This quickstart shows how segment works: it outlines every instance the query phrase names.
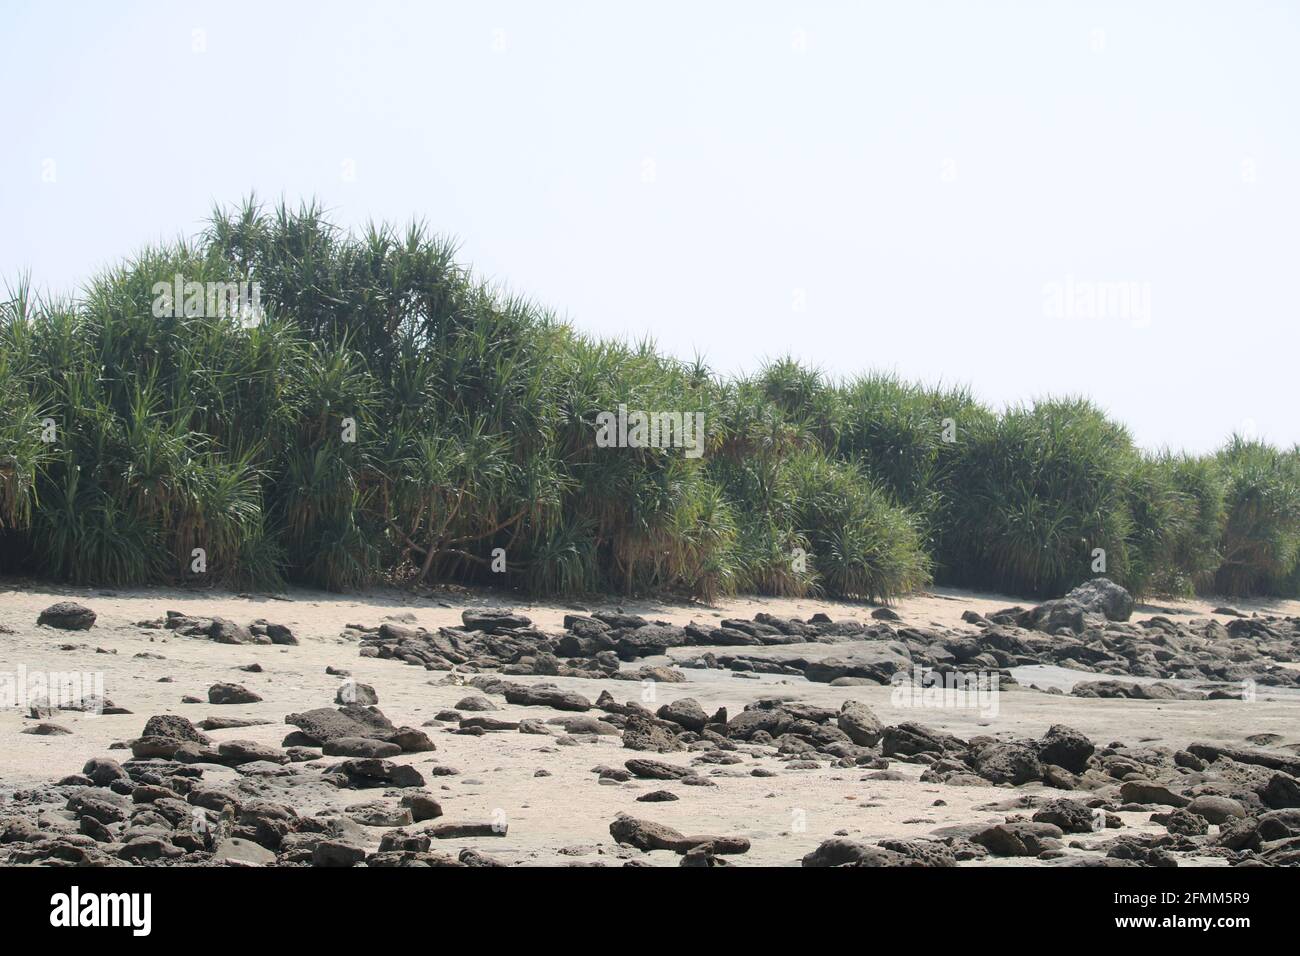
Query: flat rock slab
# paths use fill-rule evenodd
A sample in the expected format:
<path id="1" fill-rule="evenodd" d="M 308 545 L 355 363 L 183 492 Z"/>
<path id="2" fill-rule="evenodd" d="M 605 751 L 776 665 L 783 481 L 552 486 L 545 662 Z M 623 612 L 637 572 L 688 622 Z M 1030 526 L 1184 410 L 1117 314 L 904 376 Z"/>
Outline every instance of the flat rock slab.
<path id="1" fill-rule="evenodd" d="M 300 731 L 319 746 L 339 738 L 363 738 L 386 739 L 397 729 L 377 708 L 357 705 L 348 705 L 340 708 L 324 707 L 301 713 L 288 714 L 284 719 L 287 724 L 298 727 Z"/>

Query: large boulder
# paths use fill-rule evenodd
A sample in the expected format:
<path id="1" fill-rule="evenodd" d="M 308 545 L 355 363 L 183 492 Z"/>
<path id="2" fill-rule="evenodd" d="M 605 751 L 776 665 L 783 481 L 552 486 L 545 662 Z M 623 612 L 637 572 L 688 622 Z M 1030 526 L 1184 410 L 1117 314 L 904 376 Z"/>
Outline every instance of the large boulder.
<path id="1" fill-rule="evenodd" d="M 709 854 L 732 854 L 748 852 L 751 842 L 746 838 L 737 836 L 685 835 L 671 827 L 620 813 L 610 825 L 609 831 L 617 843 L 632 846 L 643 851 L 666 849 L 682 854 L 697 848 L 706 848 Z"/>
<path id="2" fill-rule="evenodd" d="M 844 701 L 837 718 L 837 726 L 858 746 L 874 747 L 879 741 L 885 727 L 868 705 L 858 701 Z"/>
<path id="3" fill-rule="evenodd" d="M 379 701 L 377 692 L 373 686 L 348 679 L 337 689 L 335 703 L 341 705 L 354 705 L 368 706 L 377 705 Z"/>
<path id="4" fill-rule="evenodd" d="M 687 634 L 683 628 L 672 625 L 651 624 L 618 633 L 614 647 L 619 658 L 625 661 L 634 661 L 636 658 L 664 654 L 668 648 L 681 646 L 687 643 Z"/>
<path id="5" fill-rule="evenodd" d="M 1033 630 L 1054 634 L 1064 629 L 1080 635 L 1084 629 L 1084 608 L 1072 600 L 1060 599 L 1045 602 L 1023 613 L 1018 622 L 1020 626 Z"/>
<path id="6" fill-rule="evenodd" d="M 211 744 L 211 739 L 200 731 L 185 717 L 172 714 L 153 715 L 147 721 L 141 735 L 143 737 L 160 737 L 180 741 L 189 741 L 205 746 Z"/>
<path id="7" fill-rule="evenodd" d="M 896 673 L 912 668 L 912 662 L 907 647 L 895 642 L 878 646 L 868 646 L 847 656 L 826 658 L 808 661 L 803 671 L 807 680 L 818 683 L 828 683 L 843 678 L 863 678 L 879 684 L 888 684 Z"/>
<path id="8" fill-rule="evenodd" d="M 869 846 L 844 838 L 833 838 L 822 842 L 816 849 L 803 857 L 801 863 L 805 867 L 865 866 L 870 867 L 880 867 L 903 866 L 908 864 L 907 857 L 900 853 L 881 847 Z"/>
<path id="9" fill-rule="evenodd" d="M 1121 799 L 1126 803 L 1169 806 L 1178 808 L 1187 806 L 1190 802 L 1188 798 L 1174 792 L 1162 784 L 1141 778 L 1129 778 L 1122 783 L 1120 789 Z"/>
<path id="10" fill-rule="evenodd" d="M 1076 774 L 1083 774 L 1087 769 L 1089 759 L 1096 750 L 1094 743 L 1084 734 L 1065 725 L 1052 725 L 1038 744 L 1038 756 L 1041 763 L 1056 765 Z"/>
<path id="11" fill-rule="evenodd" d="M 1098 577 L 1085 582 L 1067 593 L 1065 600 L 1074 602 L 1088 612 L 1103 614 L 1108 619 L 1114 621 L 1128 621 L 1134 608 L 1134 599 L 1126 589 L 1104 577 Z"/>
<path id="12" fill-rule="evenodd" d="M 1255 748 L 1228 747 L 1207 743 L 1200 742 L 1188 744 L 1187 751 L 1204 760 L 1212 762 L 1225 757 L 1236 762 L 1256 765 L 1288 774 L 1294 777 L 1300 777 L 1300 757 L 1289 753 L 1264 750 Z"/>
<path id="13" fill-rule="evenodd" d="M 660 719 L 669 721 L 678 725 L 689 731 L 699 732 L 703 730 L 708 720 L 708 716 L 696 699 L 687 697 L 668 703 L 659 708 L 657 715 Z"/>
<path id="14" fill-rule="evenodd" d="M 1209 794 L 1195 796 L 1187 806 L 1187 810 L 1204 818 L 1210 823 L 1221 825 L 1229 823 L 1235 819 L 1244 818 L 1247 814 L 1245 809 L 1239 801 L 1225 796 Z"/>
<path id="15" fill-rule="evenodd" d="M 940 754 L 965 752 L 967 744 L 954 736 L 943 733 L 913 722 L 906 722 L 884 728 L 881 744 L 883 756 L 911 756 L 922 753 Z"/>
<path id="16" fill-rule="evenodd" d="M 402 751 L 398 744 L 372 738 L 343 736 L 332 738 L 323 744 L 323 753 L 328 756 L 360 757 L 371 758 L 384 758 L 398 755 Z"/>
<path id="17" fill-rule="evenodd" d="M 641 779 L 674 780 L 679 780 L 692 776 L 694 772 L 688 767 L 684 767 L 644 758 L 634 758 L 625 761 L 625 767 L 632 775 Z"/>
<path id="18" fill-rule="evenodd" d="M 1063 798 L 1050 801 L 1035 812 L 1032 818 L 1033 822 L 1053 824 L 1066 833 L 1083 833 L 1092 832 L 1094 828 L 1094 815 L 1092 810 L 1081 802 Z"/>
<path id="19" fill-rule="evenodd" d="M 622 813 L 609 826 L 610 833 L 617 843 L 632 846 L 643 851 L 664 849 L 675 850 L 686 848 L 687 838 L 679 831 L 665 825 L 638 819 Z"/>
<path id="20" fill-rule="evenodd" d="M 1035 748 L 1021 742 L 994 742 L 977 751 L 973 761 L 976 772 L 982 777 L 995 784 L 1004 783 L 1019 785 L 1042 779 L 1042 767 Z"/>
<path id="21" fill-rule="evenodd" d="M 677 739 L 673 732 L 648 718 L 632 715 L 627 718 L 623 734 L 623 746 L 627 749 L 664 753 L 684 750 L 686 745 Z"/>
<path id="22" fill-rule="evenodd" d="M 320 840 L 312 849 L 312 865 L 316 867 L 350 867 L 362 862 L 365 858 L 367 852 L 362 848 L 337 840 Z"/>
<path id="23" fill-rule="evenodd" d="M 268 745 L 246 740 L 223 741 L 217 746 L 217 751 L 225 765 L 235 767 L 255 762 L 264 761 L 269 763 L 282 764 L 288 763 L 290 758 L 282 751 Z"/>
<path id="24" fill-rule="evenodd" d="M 1278 810 L 1296 808 L 1300 808 L 1300 782 L 1293 777 L 1279 772 L 1274 774 L 1267 783 L 1258 791 L 1261 799 L 1265 805 Z"/>
<path id="25" fill-rule="evenodd" d="M 94 624 L 97 616 L 93 610 L 75 602 L 65 601 L 54 604 L 42 611 L 38 618 L 37 624 L 67 630 L 87 630 Z"/>
<path id="26" fill-rule="evenodd" d="M 262 698 L 242 685 L 230 683 L 221 682 L 211 685 L 208 691 L 208 702 L 213 705 L 230 704 L 244 704 L 261 702 Z"/>
<path id="27" fill-rule="evenodd" d="M 129 781 L 129 776 L 125 770 L 118 762 L 109 758 L 92 758 L 85 763 L 81 772 L 89 778 L 96 787 L 107 787 L 117 781 Z"/>
<path id="28" fill-rule="evenodd" d="M 466 629 L 472 631 L 482 631 L 492 634 L 500 634 L 529 627 L 532 623 L 531 618 L 505 610 L 482 608 L 463 610 L 462 620 Z"/>
<path id="29" fill-rule="evenodd" d="M 298 727 L 303 734 L 318 746 L 339 738 L 360 738 L 389 739 L 397 729 L 377 708 L 349 705 L 337 709 L 325 707 L 301 713 L 288 714 L 285 718 L 285 723 Z"/>
<path id="30" fill-rule="evenodd" d="M 971 836 L 971 842 L 984 847 L 993 855 L 1008 857 L 1037 856 L 1044 852 L 1058 847 L 1064 830 L 1054 824 L 1046 822 L 1010 821 L 987 828 Z"/>
<path id="31" fill-rule="evenodd" d="M 504 695 L 508 703 L 518 706 L 548 706 L 558 710 L 582 712 L 592 708 L 589 700 L 576 692 L 564 691 L 552 685 L 544 684 L 529 685 L 507 684 L 504 688 Z"/>
<path id="32" fill-rule="evenodd" d="M 209 637 L 218 643 L 231 644 L 270 643 L 270 638 L 262 635 L 255 636 L 248 628 L 222 617 L 213 617 L 207 631 Z"/>
<path id="33" fill-rule="evenodd" d="M 423 775 L 414 767 L 404 764 L 397 764 L 387 759 L 371 758 L 359 758 L 346 761 L 337 769 L 345 775 L 350 785 L 356 787 L 375 787 L 387 785 L 400 788 L 422 788 L 426 785 Z"/>

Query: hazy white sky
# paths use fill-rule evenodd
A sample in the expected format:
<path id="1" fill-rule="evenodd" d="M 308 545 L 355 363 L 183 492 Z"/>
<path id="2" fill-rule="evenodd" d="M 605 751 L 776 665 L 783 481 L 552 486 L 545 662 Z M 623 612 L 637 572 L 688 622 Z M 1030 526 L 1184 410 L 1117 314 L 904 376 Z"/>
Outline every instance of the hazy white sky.
<path id="1" fill-rule="evenodd" d="M 836 374 L 890 368 L 913 380 L 964 382 L 994 405 L 1058 393 L 1086 393 L 1128 424 L 1141 444 L 1207 450 L 1243 426 L 1281 445 L 1300 441 L 1295 393 L 1300 245 L 1300 4 L 1272 2 L 770 3 L 315 2 L 3 3 L 0 8 L 6 143 L 0 153 L 0 277 L 30 269 L 37 284 L 63 290 L 146 242 L 198 230 L 213 202 L 233 202 L 253 189 L 266 198 L 318 196 L 342 224 L 417 216 L 461 240 L 464 260 L 594 333 L 655 338 L 663 349 L 731 373 L 788 352 Z M 1090 310 L 1087 296 L 1109 289 L 1137 294 Z"/>

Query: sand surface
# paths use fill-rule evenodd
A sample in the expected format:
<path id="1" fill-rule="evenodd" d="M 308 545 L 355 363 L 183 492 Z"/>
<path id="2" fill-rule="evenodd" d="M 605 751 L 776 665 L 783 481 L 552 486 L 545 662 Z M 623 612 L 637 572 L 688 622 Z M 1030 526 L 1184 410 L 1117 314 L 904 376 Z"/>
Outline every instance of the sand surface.
<path id="1" fill-rule="evenodd" d="M 196 722 L 208 716 L 263 718 L 268 724 L 210 733 L 214 741 L 245 739 L 278 746 L 288 730 L 284 715 L 332 704 L 341 680 L 324 672 L 332 664 L 377 689 L 382 711 L 397 725 L 420 726 L 471 691 L 443 683 L 446 675 L 388 660 L 361 658 L 355 641 L 340 637 L 344 624 L 377 625 L 388 615 L 410 612 L 424 628 L 458 625 L 464 607 L 508 606 L 528 615 L 543 629 L 556 629 L 572 609 L 617 608 L 676 623 L 771 613 L 802 618 L 822 610 L 834 618 L 868 618 L 871 607 L 816 600 L 732 599 L 711 607 L 637 600 L 536 604 L 494 593 L 374 591 L 346 597 L 296 589 L 280 597 L 166 589 L 106 590 L 8 584 L 0 590 L 1 670 L 102 672 L 106 696 L 132 714 L 95 716 L 61 711 L 54 720 L 73 731 L 64 737 L 20 734 L 33 723 L 24 709 L 0 709 L 0 797 L 79 771 L 88 756 L 130 756 L 109 746 L 136 737 L 152 714 L 174 713 Z M 1004 820 L 1006 812 L 988 808 L 1027 793 L 1054 793 L 1037 784 L 1018 788 L 978 788 L 919 783 L 922 766 L 895 762 L 906 781 L 867 781 L 861 769 L 790 770 L 774 758 L 745 755 L 744 763 L 703 770 L 718 786 L 692 787 L 654 781 L 601 784 L 592 769 L 642 755 L 685 766 L 694 754 L 632 754 L 614 736 L 562 747 L 549 738 L 510 732 L 473 736 L 452 734 L 449 727 L 426 727 L 438 750 L 396 758 L 424 770 L 433 765 L 455 767 L 458 776 L 426 776 L 445 813 L 439 822 L 508 820 L 506 837 L 452 840 L 446 850 L 475 847 L 511 863 L 619 862 L 629 852 L 614 845 L 607 827 L 620 811 L 695 833 L 738 834 L 751 838 L 752 848 L 737 864 L 789 865 L 836 833 L 869 843 L 885 837 L 924 837 L 940 826 Z M 829 707 L 853 698 L 869 704 L 886 724 L 912 720 L 964 737 L 978 734 L 1039 737 L 1051 723 L 1067 723 L 1098 741 L 1184 746 L 1195 739 L 1240 744 L 1249 734 L 1276 733 L 1288 744 L 1300 743 L 1300 695 L 1262 688 L 1256 701 L 1143 701 L 1078 699 L 1020 686 L 1003 690 L 994 715 L 974 710 L 894 707 L 888 686 L 832 687 L 795 677 L 741 679 L 726 671 L 685 670 L 687 683 L 661 684 L 570 678 L 545 678 L 594 700 L 602 690 L 655 707 L 681 697 L 695 697 L 708 712 L 725 705 L 733 714 L 760 697 L 778 695 Z M 134 626 L 169 610 L 200 616 L 221 615 L 242 624 L 261 618 L 292 627 L 299 646 L 225 645 Z M 940 589 L 905 598 L 894 607 L 906 624 L 955 626 L 966 608 L 985 613 L 1028 600 Z M 34 626 L 39 611 L 60 599 L 83 602 L 99 615 L 90 631 L 64 632 Z M 222 706 L 180 703 L 184 694 L 206 699 L 207 688 L 219 680 L 240 683 L 264 697 L 262 704 Z M 1135 620 L 1176 607 L 1175 620 L 1207 615 L 1218 601 L 1159 601 L 1160 611 L 1140 605 Z M 1297 615 L 1300 603 L 1233 601 L 1241 610 Z M 493 696 L 502 719 L 557 716 L 549 708 L 513 707 Z M 673 803 L 638 803 L 638 794 L 669 788 L 681 797 Z M 334 805 L 368 802 L 381 793 L 343 791 Z M 1152 832 L 1163 830 L 1137 813 L 1123 815 L 1127 826 Z M 646 859 L 676 866 L 677 855 L 659 850 Z M 697 656 L 705 648 L 674 648 L 675 657 Z M 776 777 L 751 777 L 755 766 L 776 770 Z M 238 667 L 257 662 L 265 671 L 247 674 Z M 846 653 L 852 645 L 830 645 L 826 653 Z M 1112 834 L 1085 834 L 1080 842 L 1109 838 Z M 376 846 L 383 830 L 366 830 Z"/>

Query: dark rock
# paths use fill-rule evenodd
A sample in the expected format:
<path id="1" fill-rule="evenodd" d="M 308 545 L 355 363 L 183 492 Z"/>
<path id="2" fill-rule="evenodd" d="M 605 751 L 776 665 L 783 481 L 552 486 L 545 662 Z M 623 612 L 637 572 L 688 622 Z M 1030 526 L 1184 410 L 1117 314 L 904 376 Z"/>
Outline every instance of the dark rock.
<path id="1" fill-rule="evenodd" d="M 1195 796 L 1186 806 L 1187 810 L 1204 818 L 1210 823 L 1222 825 L 1234 819 L 1244 818 L 1247 814 L 1245 809 L 1239 801 L 1224 796 L 1208 795 Z"/>
<path id="2" fill-rule="evenodd" d="M 425 732 L 409 727 L 398 727 L 388 738 L 389 742 L 397 745 L 403 753 L 411 753 L 432 752 L 436 750 L 436 746 Z"/>
<path id="3" fill-rule="evenodd" d="M 881 847 L 868 846 L 845 838 L 833 838 L 822 842 L 816 849 L 803 857 L 801 862 L 803 867 L 865 866 L 880 867 L 902 866 L 907 864 L 907 858 L 897 852 Z"/>
<path id="4" fill-rule="evenodd" d="M 665 849 L 680 853 L 686 853 L 694 847 L 708 845 L 710 853 L 732 853 L 747 852 L 750 841 L 740 837 L 687 836 L 668 826 L 634 818 L 625 814 L 620 814 L 609 826 L 611 836 L 618 842 L 645 851 Z"/>
<path id="5" fill-rule="evenodd" d="M 1072 590 L 1065 595 L 1065 600 L 1074 602 L 1088 612 L 1103 614 L 1107 619 L 1118 622 L 1127 621 L 1130 617 L 1134 608 L 1134 600 L 1127 590 L 1104 577 L 1098 577 L 1085 582 Z"/>
<path id="6" fill-rule="evenodd" d="M 1042 766 L 1034 748 L 1023 743 L 1010 743 L 996 742 L 979 749 L 973 757 L 974 768 L 978 775 L 994 783 L 1005 783 L 1020 785 L 1042 779 Z"/>
<path id="7" fill-rule="evenodd" d="M 508 825 L 502 820 L 492 822 L 473 822 L 445 823 L 436 826 L 427 831 L 431 837 L 439 839 L 462 839 L 480 837 L 505 837 L 508 833 Z"/>
<path id="8" fill-rule="evenodd" d="M 462 620 L 466 629 L 473 631 L 483 631 L 493 635 L 529 627 L 533 624 L 528 617 L 507 611 L 492 609 L 470 609 L 462 612 Z"/>
<path id="9" fill-rule="evenodd" d="M 53 604 L 40 613 L 37 624 L 65 630 L 87 630 L 94 624 L 97 616 L 91 609 L 75 602 L 64 601 Z"/>
<path id="10" fill-rule="evenodd" d="M 1096 750 L 1095 745 L 1087 736 L 1080 732 L 1064 725 L 1052 725 L 1038 744 L 1038 757 L 1041 762 L 1059 766 L 1075 774 L 1082 774 L 1087 770 L 1088 760 Z"/>
<path id="11" fill-rule="evenodd" d="M 1033 814 L 1032 821 L 1040 823 L 1048 823 L 1056 826 L 1065 833 L 1085 833 L 1094 831 L 1094 818 L 1092 810 L 1080 802 L 1067 799 L 1056 799 L 1047 803 Z"/>
<path id="12" fill-rule="evenodd" d="M 1224 747 L 1207 743 L 1192 743 L 1186 748 L 1189 752 L 1207 761 L 1213 762 L 1223 757 L 1242 763 L 1253 764 L 1282 772 L 1294 777 L 1300 777 L 1300 757 L 1284 753 L 1246 748 Z"/>
<path id="13" fill-rule="evenodd" d="M 903 865 L 911 867 L 955 867 L 957 863 L 953 850 L 941 843 L 930 840 L 915 840 L 887 839 L 878 841 L 878 846 L 899 854 L 905 858 Z"/>
<path id="14" fill-rule="evenodd" d="M 1172 834 L 1186 836 L 1202 836 L 1208 833 L 1208 824 L 1205 818 L 1186 809 L 1175 809 L 1163 816 L 1163 822 L 1168 832 Z M 1152 816 L 1153 821 L 1160 815 L 1156 814 Z"/>
<path id="15" fill-rule="evenodd" d="M 1164 786 L 1145 779 L 1130 779 L 1123 782 L 1120 789 L 1121 798 L 1125 803 L 1162 805 L 1174 807 L 1183 807 L 1189 804 L 1189 799 L 1173 792 Z"/>
<path id="16" fill-rule="evenodd" d="M 216 683 L 208 689 L 208 702 L 212 705 L 257 703 L 263 701 L 260 696 L 241 685 L 228 683 Z"/>
<path id="17" fill-rule="evenodd" d="M 528 706 L 548 706 L 558 710 L 581 712 L 590 710 L 592 705 L 588 699 L 575 692 L 563 691 L 551 685 L 529 685 L 507 684 L 504 689 L 505 698 L 509 704 Z"/>
<path id="18" fill-rule="evenodd" d="M 460 711 L 479 712 L 497 711 L 499 709 L 485 697 L 478 695 L 472 695 L 462 699 L 454 705 L 454 710 Z"/>
<path id="19" fill-rule="evenodd" d="M 335 703 L 341 705 L 349 705 L 368 706 L 377 705 L 379 700 L 377 692 L 373 686 L 349 680 L 343 683 L 336 692 Z"/>
<path id="20" fill-rule="evenodd" d="M 358 705 L 348 705 L 340 708 L 319 708 L 299 714 L 290 714 L 285 717 L 285 722 L 298 728 L 315 745 L 319 746 L 330 740 L 342 737 L 355 737 L 388 739 L 397 729 L 377 708 Z"/>
<path id="21" fill-rule="evenodd" d="M 1274 773 L 1264 787 L 1258 791 L 1260 798 L 1266 806 L 1277 810 L 1293 808 L 1300 808 L 1300 782 L 1292 776 L 1282 773 Z"/>
<path id="22" fill-rule="evenodd" d="M 639 802 L 667 802 L 676 801 L 680 799 L 677 794 L 671 792 L 666 790 L 655 790 L 642 795 L 635 798 Z"/>
<path id="23" fill-rule="evenodd" d="M 187 719 L 178 715 L 165 714 L 149 717 L 141 735 L 145 737 L 163 737 L 178 741 L 189 741 L 205 746 L 211 744 L 211 739 L 201 732 Z"/>
<path id="24" fill-rule="evenodd" d="M 124 781 L 130 779 L 127 773 L 117 761 L 107 758 L 91 758 L 83 765 L 82 772 L 98 787 L 107 787 L 116 781 Z"/>
<path id="25" fill-rule="evenodd" d="M 372 738 L 358 737 L 337 737 L 323 743 L 323 753 L 328 756 L 360 757 L 365 758 L 382 758 L 395 756 L 403 751 L 397 744 Z"/>
<path id="26" fill-rule="evenodd" d="M 145 860 L 157 860 L 167 858 L 176 858 L 184 855 L 184 851 L 174 845 L 170 841 L 158 836 L 142 835 L 134 838 L 125 843 L 117 852 L 118 858 L 137 862 Z"/>
<path id="27" fill-rule="evenodd" d="M 388 784 L 400 788 L 425 786 L 425 780 L 418 770 L 412 766 L 394 763 L 386 759 L 370 758 L 356 758 L 344 762 L 339 769 L 356 786 L 367 787 Z"/>
<path id="28" fill-rule="evenodd" d="M 883 724 L 871 709 L 864 703 L 849 700 L 843 703 L 836 719 L 838 728 L 846 733 L 852 742 L 860 746 L 873 747 L 880 741 L 884 728 Z"/>
<path id="29" fill-rule="evenodd" d="M 698 702 L 693 698 L 687 697 L 664 705 L 657 711 L 657 715 L 660 719 L 670 721 L 679 725 L 687 730 L 698 732 L 703 730 L 708 720 L 708 716 Z"/>
<path id="30" fill-rule="evenodd" d="M 264 626 L 267 635 L 273 644 L 293 646 L 300 643 L 290 628 L 284 625 L 261 622 L 254 622 Z"/>
<path id="31" fill-rule="evenodd" d="M 318 867 L 351 867 L 363 861 L 366 856 L 364 849 L 344 842 L 333 840 L 323 840 L 315 844 L 312 853 L 312 865 Z"/>
<path id="32" fill-rule="evenodd" d="M 671 780 L 680 780 L 692 775 L 690 768 L 676 766 L 658 761 L 640 758 L 626 760 L 625 767 L 630 773 L 639 778 L 646 779 Z"/>
<path id="33" fill-rule="evenodd" d="M 40 722 L 34 726 L 26 728 L 20 732 L 24 734 L 44 736 L 54 736 L 69 735 L 73 732 L 68 728 L 60 724 L 49 722 Z"/>
<path id="34" fill-rule="evenodd" d="M 1080 635 L 1084 629 L 1084 609 L 1075 602 L 1067 600 L 1054 600 L 1043 603 L 1026 612 L 1018 622 L 1019 626 L 1052 634 L 1064 629 Z"/>
<path id="35" fill-rule="evenodd" d="M 258 638 L 248 629 L 229 620 L 221 617 L 213 617 L 207 631 L 208 636 L 217 643 L 232 644 L 271 643 L 269 638 Z"/>
<path id="36" fill-rule="evenodd" d="M 1046 851 L 1056 847 L 1056 843 L 1063 835 L 1063 831 L 1053 824 L 1042 822 L 1008 822 L 985 829 L 972 835 L 971 841 L 988 849 L 990 853 L 999 856 L 1037 856 Z"/>
<path id="37" fill-rule="evenodd" d="M 414 822 L 421 822 L 442 816 L 443 811 L 437 800 L 427 793 L 412 793 L 403 795 L 401 805 L 410 809 Z"/>
<path id="38" fill-rule="evenodd" d="M 657 724 L 653 720 L 630 715 L 627 719 L 623 735 L 623 746 L 628 749 L 664 753 L 685 750 L 685 745 L 675 737 L 673 733 Z"/>
<path id="39" fill-rule="evenodd" d="M 681 646 L 687 643 L 688 638 L 684 629 L 676 626 L 650 624 L 633 629 L 617 632 L 614 649 L 620 659 L 631 662 L 637 658 L 662 654 L 669 648 Z"/>
<path id="40" fill-rule="evenodd" d="M 912 722 L 905 722 L 898 725 L 892 725 L 885 728 L 881 740 L 882 752 L 884 756 L 910 756 L 923 753 L 943 754 L 949 752 L 964 752 L 968 749 L 966 743 L 953 736 L 942 733 Z"/>

